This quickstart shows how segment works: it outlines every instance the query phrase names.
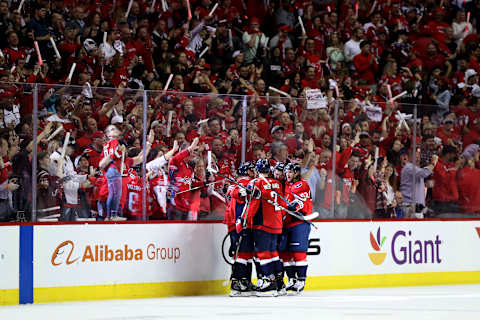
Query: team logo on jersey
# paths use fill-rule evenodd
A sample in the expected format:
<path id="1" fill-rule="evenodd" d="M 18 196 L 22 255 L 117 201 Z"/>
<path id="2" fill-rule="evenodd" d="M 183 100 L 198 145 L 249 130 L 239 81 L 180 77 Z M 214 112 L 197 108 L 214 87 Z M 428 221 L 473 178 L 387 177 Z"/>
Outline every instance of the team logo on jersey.
<path id="1" fill-rule="evenodd" d="M 381 265 L 384 261 L 386 257 L 387 253 L 381 251 L 386 239 L 386 236 L 381 237 L 381 231 L 380 226 L 377 230 L 376 238 L 370 231 L 370 241 L 371 247 L 376 251 L 374 252 L 369 252 L 368 255 L 371 261 L 374 265 Z"/>

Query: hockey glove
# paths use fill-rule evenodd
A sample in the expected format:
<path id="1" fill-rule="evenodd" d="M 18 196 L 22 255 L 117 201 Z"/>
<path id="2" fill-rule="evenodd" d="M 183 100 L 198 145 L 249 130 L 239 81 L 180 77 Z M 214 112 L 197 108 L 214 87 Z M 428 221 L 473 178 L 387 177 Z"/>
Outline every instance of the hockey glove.
<path id="1" fill-rule="evenodd" d="M 287 207 L 289 211 L 294 211 L 301 210 L 304 206 L 303 202 L 297 199 L 295 200 L 293 200 L 288 207 Z"/>
<path id="2" fill-rule="evenodd" d="M 247 189 L 243 188 L 241 188 L 239 192 L 239 195 L 242 197 L 246 197 L 251 191 Z"/>
<path id="3" fill-rule="evenodd" d="M 238 240 L 238 237 L 233 231 L 230 233 L 234 236 L 231 236 L 230 246 L 228 250 L 228 253 L 230 257 L 234 257 L 236 250 L 236 248 Z"/>
<path id="4" fill-rule="evenodd" d="M 238 235 L 239 234 L 242 232 L 243 228 L 243 221 L 241 219 L 237 219 L 235 227 Z"/>
<path id="5" fill-rule="evenodd" d="M 296 203 L 290 203 L 287 208 L 289 211 L 296 211 L 297 205 Z"/>
<path id="6" fill-rule="evenodd" d="M 258 199 L 260 199 L 261 195 L 261 194 L 260 190 L 255 188 L 254 190 L 253 188 L 253 198 Z"/>

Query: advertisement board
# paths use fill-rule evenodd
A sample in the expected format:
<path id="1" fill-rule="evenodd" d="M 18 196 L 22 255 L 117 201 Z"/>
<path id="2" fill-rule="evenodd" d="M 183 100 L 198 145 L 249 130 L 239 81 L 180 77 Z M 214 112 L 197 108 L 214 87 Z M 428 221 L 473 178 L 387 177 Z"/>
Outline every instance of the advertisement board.
<path id="1" fill-rule="evenodd" d="M 226 279 L 229 275 L 229 270 L 220 254 L 220 246 L 226 229 L 220 224 L 172 224 L 71 225 L 47 226 L 36 226 L 34 234 L 34 287 L 84 286 L 91 285 L 146 283 L 217 280 Z"/>
<path id="2" fill-rule="evenodd" d="M 18 304 L 19 273 L 19 226 L 2 226 L 0 229 L 0 299 L 0 305 L 9 304 Z"/>
<path id="3" fill-rule="evenodd" d="M 449 221 L 393 222 L 372 222 L 350 223 L 335 222 L 329 223 L 316 223 L 318 230 L 313 229 L 310 236 L 310 243 L 314 242 L 321 249 L 319 254 L 309 254 L 309 274 L 319 276 L 400 273 L 438 272 L 461 271 L 480 271 L 480 256 L 476 253 L 480 247 L 480 240 L 476 227 L 480 227 L 480 222 L 470 221 Z"/>
<path id="4" fill-rule="evenodd" d="M 71 224 L 0 227 L 0 272 L 9 276 L 0 277 L 0 304 L 107 299 L 134 298 L 210 294 L 224 294 L 228 292 L 231 266 L 227 264 L 229 240 L 224 241 L 227 229 L 220 223 L 154 223 L 150 224 Z M 312 229 L 309 240 L 307 290 L 372 287 L 469 283 L 480 283 L 480 258 L 477 253 L 480 246 L 480 220 L 465 221 L 314 222 L 318 229 Z"/>

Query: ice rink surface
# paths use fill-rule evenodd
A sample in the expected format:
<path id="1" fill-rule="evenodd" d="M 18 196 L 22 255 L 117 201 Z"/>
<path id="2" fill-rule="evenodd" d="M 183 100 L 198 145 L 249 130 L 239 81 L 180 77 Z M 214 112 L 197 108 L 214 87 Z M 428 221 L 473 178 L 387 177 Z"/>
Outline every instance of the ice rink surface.
<path id="1" fill-rule="evenodd" d="M 455 319 L 480 319 L 480 285 L 456 285 L 454 286 L 410 287 L 317 291 L 309 291 L 297 297 L 257 298 L 232 298 L 223 296 L 175 297 L 154 299 L 120 300 L 29 305 L 0 307 L 0 319 L 5 320 L 21 319 L 36 320 L 50 319 L 83 320 L 144 320 L 167 319 L 262 319 L 286 319 L 293 320 L 302 319 L 392 319 L 410 320 L 421 319 Z"/>

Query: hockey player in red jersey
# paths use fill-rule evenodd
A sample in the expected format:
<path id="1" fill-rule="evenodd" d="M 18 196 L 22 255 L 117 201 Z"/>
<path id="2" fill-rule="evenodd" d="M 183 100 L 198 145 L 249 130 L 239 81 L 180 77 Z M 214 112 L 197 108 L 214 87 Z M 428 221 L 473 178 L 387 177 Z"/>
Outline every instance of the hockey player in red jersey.
<path id="1" fill-rule="evenodd" d="M 255 258 L 259 261 L 262 278 L 260 282 L 257 286 L 256 296 L 278 296 L 275 275 L 282 270 L 278 270 L 278 262 L 279 258 L 277 248 L 277 236 L 282 233 L 282 220 L 283 212 L 280 206 L 284 206 L 284 202 L 281 199 L 282 191 L 280 182 L 267 176 L 270 172 L 270 164 L 268 159 L 259 159 L 256 164 L 256 167 L 259 177 L 253 180 L 249 185 L 253 197 L 247 214 L 247 226 L 252 227 L 254 244 Z"/>
<path id="2" fill-rule="evenodd" d="M 289 279 L 286 288 L 286 292 L 294 294 L 298 294 L 304 290 L 307 268 L 307 261 L 308 241 L 310 230 L 310 225 L 288 214 L 285 219 L 286 235 L 286 250 L 290 254 L 288 261 L 284 261 L 284 268 Z M 300 173 L 301 169 L 298 163 L 290 163 L 286 165 L 284 170 L 287 182 L 286 181 L 285 192 L 286 199 L 289 203 L 288 210 L 297 212 L 305 216 L 312 214 L 313 206 L 310 188 L 307 182 L 301 178 Z"/>
<path id="3" fill-rule="evenodd" d="M 235 222 L 240 219 L 247 203 L 248 197 L 247 186 L 255 176 L 255 165 L 249 162 L 246 162 L 239 165 L 238 172 L 240 176 L 237 181 L 243 188 L 238 185 L 233 185 L 229 190 L 227 194 L 230 199 L 225 215 L 224 222 L 227 226 L 230 238 L 231 247 L 229 251 L 232 256 L 235 255 L 240 235 L 236 230 Z M 231 281 L 232 279 L 230 296 L 250 296 L 253 292 L 251 280 L 253 253 L 253 241 L 251 229 L 242 230 L 243 236 L 240 245 L 238 255 L 235 260 L 232 270 Z"/>
<path id="4" fill-rule="evenodd" d="M 282 234 L 278 238 L 277 250 L 279 253 L 280 260 L 276 263 L 278 264 L 276 278 L 277 289 L 278 295 L 282 296 L 287 294 L 285 285 L 284 280 L 284 271 L 283 260 L 289 260 L 290 255 L 286 252 L 285 247 L 287 235 L 285 225 L 282 229 Z M 273 178 L 280 182 L 281 184 L 282 193 L 285 194 L 285 188 L 286 180 L 284 170 L 286 163 L 282 162 L 277 162 L 273 168 L 272 171 Z"/>

